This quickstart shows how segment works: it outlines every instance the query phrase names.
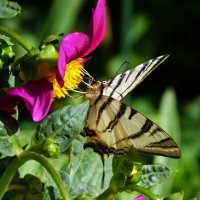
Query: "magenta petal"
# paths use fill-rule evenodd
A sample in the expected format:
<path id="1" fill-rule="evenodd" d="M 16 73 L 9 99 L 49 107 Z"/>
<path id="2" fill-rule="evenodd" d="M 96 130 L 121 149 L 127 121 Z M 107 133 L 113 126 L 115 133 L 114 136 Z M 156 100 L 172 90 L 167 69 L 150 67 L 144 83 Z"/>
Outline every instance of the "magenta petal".
<path id="1" fill-rule="evenodd" d="M 134 198 L 134 200 L 144 200 L 144 196 L 142 195 L 137 196 L 139 197 Z"/>
<path id="2" fill-rule="evenodd" d="M 32 117 L 34 121 L 39 121 L 41 120 L 47 115 L 51 105 L 53 96 L 52 87 L 53 87 L 51 83 L 50 83 L 44 79 L 41 79 L 41 80 L 33 82 L 30 82 L 29 84 L 13 89 L 10 90 L 6 93 L 9 95 L 20 97 L 22 98 L 27 108 L 31 113 Z"/>
<path id="3" fill-rule="evenodd" d="M 92 14 L 92 17 L 91 17 L 87 32 L 88 37 L 89 35 L 90 41 L 90 46 L 84 54 L 83 56 L 86 56 L 91 52 L 101 43 L 105 36 L 106 32 L 106 0 L 98 0 L 97 6 L 96 7 Z"/>
<path id="4" fill-rule="evenodd" d="M 81 57 L 85 53 L 89 46 L 89 39 L 87 35 L 83 33 L 77 32 L 66 35 L 64 38 L 63 38 L 60 45 L 58 61 L 58 70 L 57 77 L 56 77 L 59 84 L 62 87 L 64 83 L 63 79 L 66 69 L 66 64 L 75 59 Z"/>

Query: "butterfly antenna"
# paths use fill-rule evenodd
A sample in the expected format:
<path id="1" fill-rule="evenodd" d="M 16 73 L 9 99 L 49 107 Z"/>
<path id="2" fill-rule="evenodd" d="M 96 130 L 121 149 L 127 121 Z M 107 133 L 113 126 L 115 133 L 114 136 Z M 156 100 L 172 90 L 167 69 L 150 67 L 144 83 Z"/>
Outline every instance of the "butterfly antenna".
<path id="1" fill-rule="evenodd" d="M 124 61 L 119 68 L 116 73 L 115 76 L 117 76 L 122 68 L 127 64 L 127 65 L 131 65 L 130 64 L 128 61 Z"/>
<path id="2" fill-rule="evenodd" d="M 101 183 L 101 189 L 105 188 L 104 187 L 105 173 L 105 164 L 104 155 L 103 154 L 99 155 L 101 156 L 101 158 L 103 166 L 103 171 Z"/>
<path id="3" fill-rule="evenodd" d="M 82 81 L 86 86 L 91 87 L 91 84 L 90 83 L 86 83 L 83 79 Z"/>

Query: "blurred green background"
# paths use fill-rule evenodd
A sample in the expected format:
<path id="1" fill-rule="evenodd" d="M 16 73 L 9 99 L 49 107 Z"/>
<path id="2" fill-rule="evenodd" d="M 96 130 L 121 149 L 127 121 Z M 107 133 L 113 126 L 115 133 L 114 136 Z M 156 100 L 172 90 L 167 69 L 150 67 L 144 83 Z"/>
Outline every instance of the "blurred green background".
<path id="1" fill-rule="evenodd" d="M 92 54 L 93 58 L 86 65 L 86 69 L 93 75 L 96 80 L 101 80 L 108 79 L 116 75 L 119 70 L 121 72 L 157 56 L 164 54 L 170 54 L 169 59 L 156 70 L 133 92 L 124 100 L 128 105 L 141 112 L 164 128 L 177 142 L 180 146 L 182 151 L 182 156 L 180 160 L 175 160 L 158 157 L 152 158 L 153 157 L 144 158 L 146 163 L 153 161 L 157 163 L 160 162 L 164 163 L 172 169 L 177 171 L 170 176 L 169 179 L 162 184 L 154 188 L 155 192 L 162 194 L 167 194 L 183 190 L 185 195 L 185 199 L 190 199 L 194 197 L 200 198 L 200 83 L 199 49 L 200 45 L 200 1 L 196 0 L 184 0 L 180 1 L 176 0 L 165 0 L 161 1 L 155 0 L 107 0 L 107 34 L 105 39 L 101 46 Z M 2 25 L 10 27 L 23 36 L 34 46 L 38 46 L 43 38 L 47 35 L 51 34 L 64 33 L 66 34 L 75 31 L 81 31 L 85 33 L 90 16 L 92 7 L 94 8 L 96 4 L 96 0 L 89 0 L 85 1 L 81 0 L 22 0 L 18 1 L 22 8 L 21 14 L 14 18 L 0 21 Z M 119 200 L 132 199 L 132 196 L 127 197 L 126 194 L 119 194 Z M 19 56 L 25 53 L 21 47 L 17 47 L 17 51 Z M 30 126 L 25 123 L 23 127 L 25 132 L 30 131 Z M 30 118 L 29 113 L 24 113 L 21 119 Z M 129 64 L 123 64 L 126 60 Z"/>

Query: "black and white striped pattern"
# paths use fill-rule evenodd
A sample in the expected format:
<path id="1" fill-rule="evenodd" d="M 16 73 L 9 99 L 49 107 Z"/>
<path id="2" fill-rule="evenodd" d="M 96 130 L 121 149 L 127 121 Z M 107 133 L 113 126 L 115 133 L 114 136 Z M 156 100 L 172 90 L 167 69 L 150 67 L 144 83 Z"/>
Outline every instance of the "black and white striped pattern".
<path id="1" fill-rule="evenodd" d="M 140 84 L 151 72 L 165 60 L 170 56 L 168 55 L 163 55 L 148 61 L 142 64 L 141 64 L 135 68 L 129 70 L 121 74 L 106 82 L 105 80 L 104 82 L 105 86 L 106 86 L 103 91 L 103 95 L 105 96 L 109 96 L 115 99 L 120 100 L 124 97 L 131 91 L 136 88 L 136 86 Z"/>
<path id="2" fill-rule="evenodd" d="M 115 153 L 113 154 L 122 155 L 126 153 L 131 145 L 140 152 L 176 158 L 180 157 L 180 150 L 175 142 L 167 133 L 154 123 L 135 110 L 121 103 L 119 100 L 131 91 L 161 63 L 169 56 L 165 55 L 151 60 L 142 64 L 137 67 L 119 75 L 109 81 L 96 84 L 89 88 L 85 98 L 90 101 L 90 107 L 88 113 L 87 122 L 85 128 L 84 128 L 87 139 L 84 147 L 92 147 L 94 151 L 100 153 L 101 155 Z"/>

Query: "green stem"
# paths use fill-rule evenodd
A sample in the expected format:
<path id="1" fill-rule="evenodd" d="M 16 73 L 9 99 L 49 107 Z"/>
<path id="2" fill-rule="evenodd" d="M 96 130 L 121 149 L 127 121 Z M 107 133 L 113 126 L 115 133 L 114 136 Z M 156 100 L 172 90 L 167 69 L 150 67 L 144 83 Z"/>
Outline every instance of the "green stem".
<path id="1" fill-rule="evenodd" d="M 10 137 L 11 139 L 11 141 L 15 150 L 16 154 L 17 155 L 21 155 L 19 154 L 23 152 L 23 150 L 15 136 L 16 135 L 14 135 Z"/>
<path id="2" fill-rule="evenodd" d="M 0 198 L 1 200 L 8 187 L 14 175 L 18 168 L 26 162 L 26 160 L 21 160 L 17 158 L 15 158 L 9 165 L 6 169 L 0 180 Z"/>
<path id="3" fill-rule="evenodd" d="M 63 200 L 69 200 L 71 199 L 69 195 L 65 189 L 61 179 L 52 166 L 45 157 L 37 153 L 28 151 L 24 151 L 13 160 L 6 169 L 3 175 L 0 180 L 0 198 L 1 200 L 8 187 L 15 173 L 18 169 L 21 166 L 26 162 L 30 160 L 34 160 L 40 163 L 49 173 L 52 177 L 58 188 L 62 197 L 63 197 Z"/>
<path id="4" fill-rule="evenodd" d="M 149 197 L 149 199 L 154 200 L 163 200 L 163 198 L 159 196 L 152 193 L 152 192 L 145 188 L 141 186 L 135 184 L 130 186 L 131 191 L 136 191 L 143 194 L 147 197 Z M 128 186 L 125 188 L 128 189 Z"/>
<path id="5" fill-rule="evenodd" d="M 22 46 L 26 51 L 31 52 L 31 51 L 33 48 L 28 42 L 23 39 L 25 38 L 23 38 L 15 32 L 14 31 L 7 27 L 1 26 L 0 24 L 0 33 L 5 35 L 7 36 Z"/>

